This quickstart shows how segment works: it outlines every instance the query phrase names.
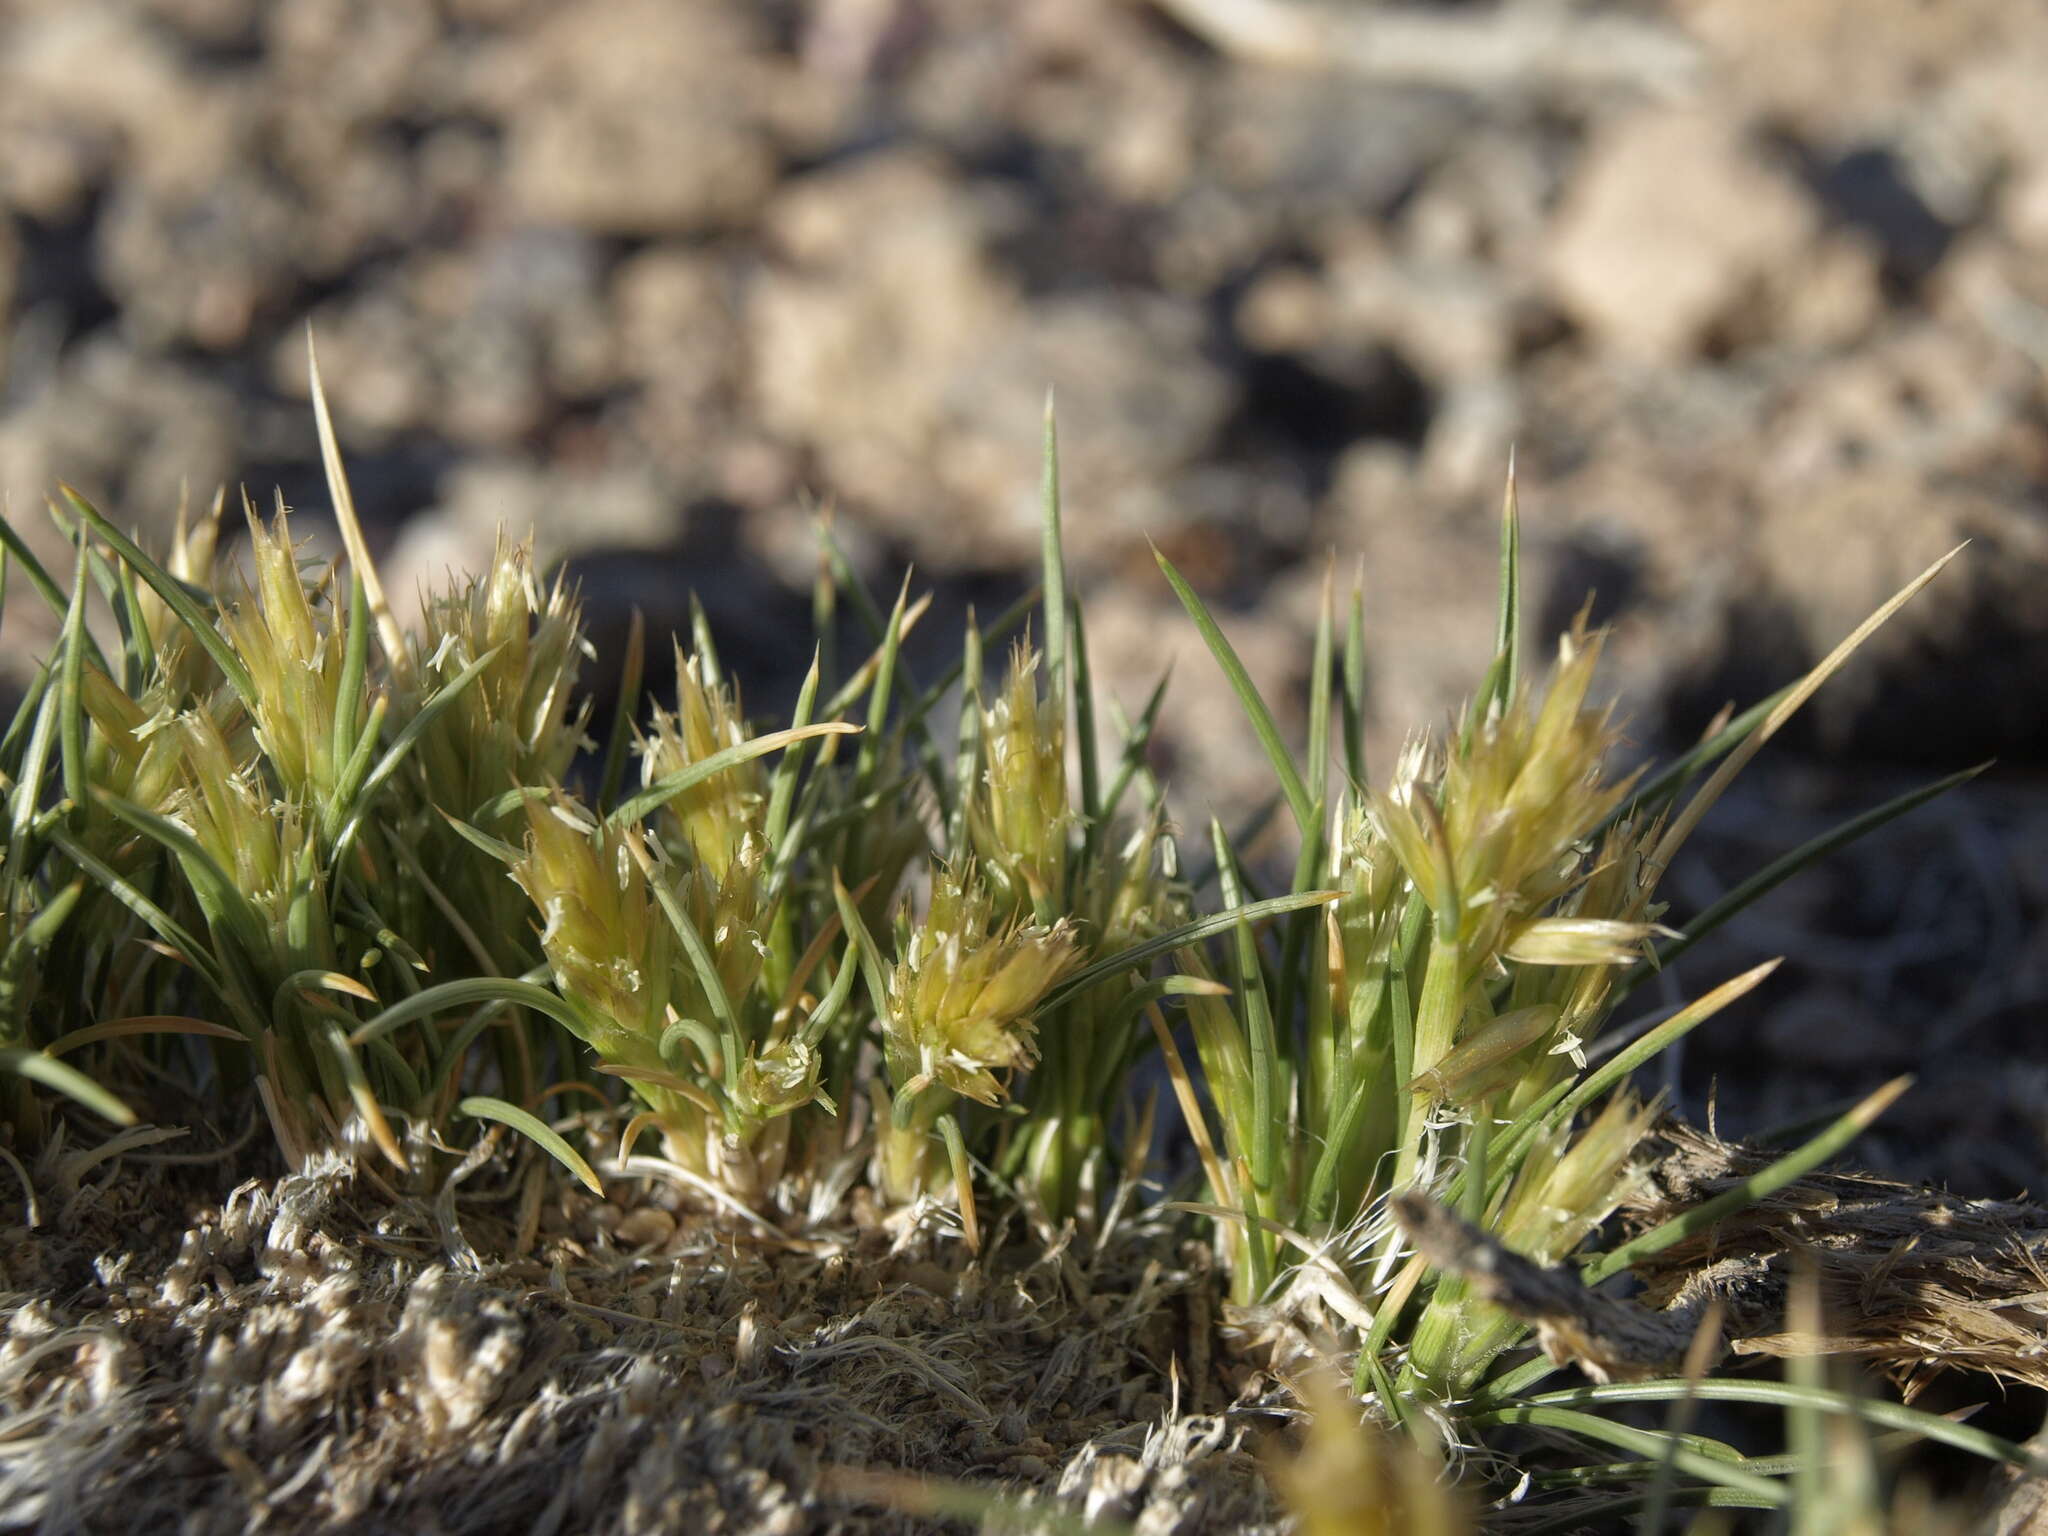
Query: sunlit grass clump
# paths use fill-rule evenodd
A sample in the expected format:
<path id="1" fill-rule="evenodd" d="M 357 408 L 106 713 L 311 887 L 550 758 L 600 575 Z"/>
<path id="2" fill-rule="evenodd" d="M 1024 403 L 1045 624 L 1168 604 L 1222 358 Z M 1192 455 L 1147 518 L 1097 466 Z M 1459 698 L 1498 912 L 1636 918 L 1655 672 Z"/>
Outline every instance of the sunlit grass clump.
<path id="1" fill-rule="evenodd" d="M 1499 1252 L 1590 1284 L 1712 1219 L 1708 1209 L 1601 1252 L 1601 1233 L 1635 1184 L 1659 1106 L 1630 1089 L 1630 1073 L 1766 976 L 1739 976 L 1601 1054 L 1639 980 L 1818 849 L 1787 857 L 1718 908 L 1679 922 L 1658 895 L 1665 870 L 1733 775 L 1918 582 L 1808 675 L 1656 773 L 1632 766 L 1596 679 L 1602 637 L 1575 625 L 1544 669 L 1523 656 L 1513 495 L 1505 517 L 1498 658 L 1448 730 L 1418 733 L 1383 774 L 1366 765 L 1362 596 L 1341 619 L 1328 589 L 1311 661 L 1306 750 L 1293 752 L 1202 601 L 1162 558 L 1164 572 L 1232 683 L 1273 768 L 1281 852 L 1246 853 L 1267 815 L 1205 829 L 1187 862 L 1149 751 L 1165 683 L 1129 719 L 1092 681 L 1082 607 L 1066 589 L 1049 432 L 1043 589 L 985 626 L 971 617 L 954 666 L 918 680 L 901 645 L 926 608 L 905 589 L 885 610 L 825 536 L 814 597 L 818 652 L 786 722 L 752 720 L 702 618 L 674 652 L 672 704 L 647 703 L 640 626 L 623 658 L 594 655 L 573 586 L 544 578 L 520 543 L 400 614 L 370 564 L 314 380 L 345 562 L 304 562 L 285 513 L 246 508 L 249 577 L 219 564 L 221 504 L 154 558 L 72 490 L 53 509 L 74 566 L 51 573 L 5 528 L 0 600 L 25 587 L 60 615 L 61 635 L 0 741 L 0 1078 L 12 1141 L 32 1147 L 73 1112 L 132 1123 L 168 1083 L 219 1102 L 254 1096 L 288 1165 L 338 1153 L 398 1191 L 435 1191 L 492 1124 L 511 1127 L 593 1189 L 627 1167 L 764 1223 L 816 1220 L 811 1194 L 858 1161 L 882 1207 L 982 1246 L 978 1201 L 1018 1199 L 1044 1239 L 1096 1227 L 1116 1183 L 1154 1152 L 1127 1087 L 1155 1051 L 1180 1102 L 1203 1186 L 1174 1190 L 1207 1221 L 1237 1304 L 1300 1321 L 1347 1370 L 1374 1437 L 1321 1439 L 1312 1453 L 1386 1491 L 1418 1531 L 1462 1529 L 1464 1505 L 1438 1488 L 1445 1449 L 1516 1423 L 1643 1449 L 1584 1397 L 1568 1405 L 1530 1396 L 1559 1359 L 1689 1392 L 1660 1362 L 1566 1336 L 1504 1293 Z M 1793 1485 L 1693 1436 L 1648 1471 L 1667 1500 L 1784 1504 Z M 1839 1150 L 1875 1102 L 1788 1154 L 1741 1195 L 1752 1200 Z M 1407 1230 L 1441 1207 L 1464 1258 Z M 594 722 L 589 680 L 616 671 L 618 713 Z M 1354 1529 L 1327 1498 L 1304 1506 L 1313 1530 Z M 1926 799 L 1927 790 L 1859 819 L 1858 833 Z"/>

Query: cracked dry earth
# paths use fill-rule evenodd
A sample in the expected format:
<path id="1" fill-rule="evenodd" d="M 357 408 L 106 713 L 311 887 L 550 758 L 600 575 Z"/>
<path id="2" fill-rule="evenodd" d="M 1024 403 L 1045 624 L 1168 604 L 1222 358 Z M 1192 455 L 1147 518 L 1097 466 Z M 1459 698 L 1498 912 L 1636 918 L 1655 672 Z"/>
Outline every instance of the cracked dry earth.
<path id="1" fill-rule="evenodd" d="M 1246 1441 L 1272 1416 L 1257 1405 L 1267 1378 L 1211 1354 L 1219 1299 L 1206 1248 L 1125 1202 L 1089 1237 L 1035 1234 L 1005 1218 L 977 1261 L 939 1219 L 884 1220 L 842 1176 L 782 1225 L 691 1217 L 659 1181 L 620 1173 L 600 1203 L 524 1153 L 477 1161 L 435 1200 L 403 1197 L 340 1162 L 226 1188 L 224 1155 L 180 1153 L 177 1139 L 144 1128 L 96 1146 L 56 1146 L 15 1170 L 32 1188 L 0 1233 L 0 1528 L 53 1531 L 312 1532 L 906 1532 L 946 1528 L 908 1498 L 845 1474 L 899 1470 L 959 1479 L 1078 1514 L 1119 1516 L 1148 1533 L 1281 1528 Z"/>

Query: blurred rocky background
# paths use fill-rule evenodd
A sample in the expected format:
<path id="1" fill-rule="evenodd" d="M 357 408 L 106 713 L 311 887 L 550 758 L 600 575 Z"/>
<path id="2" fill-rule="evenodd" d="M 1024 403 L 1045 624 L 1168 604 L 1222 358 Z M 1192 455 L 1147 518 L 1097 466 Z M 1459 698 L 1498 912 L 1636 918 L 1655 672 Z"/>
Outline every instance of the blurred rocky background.
<path id="1" fill-rule="evenodd" d="M 1593 593 L 1640 741 L 1682 746 L 1723 701 L 1775 687 L 1943 549 L 1973 546 L 1830 692 L 1700 848 L 1676 917 L 1804 833 L 1923 774 L 1999 754 L 1999 774 L 1778 898 L 1677 979 L 1692 990 L 1755 953 L 1799 956 L 1753 1013 L 1702 1040 L 1671 1081 L 1685 1108 L 1739 1129 L 1787 1119 L 1912 1067 L 1926 1076 L 1868 1155 L 1900 1168 L 2010 1193 L 2047 1153 L 2048 823 L 2036 785 L 2048 734 L 2048 8 L 2002 0 L 1332 0 L 8 0 L 0 9 L 0 482 L 11 516 L 50 549 L 39 503 L 60 476 L 149 530 L 227 484 L 301 508 L 300 533 L 331 541 L 304 378 L 312 323 L 359 501 L 399 595 L 480 563 L 502 523 L 575 563 L 611 654 L 632 605 L 668 629 L 697 590 L 757 703 L 781 698 L 804 659 L 817 504 L 878 586 L 909 562 L 945 596 L 927 643 L 951 645 L 965 602 L 989 614 L 1025 589 L 1036 546 L 1039 406 L 1058 395 L 1071 553 L 1099 673 L 1129 705 L 1178 657 L 1165 760 L 1186 820 L 1235 815 L 1266 791 L 1255 747 L 1150 562 L 1150 536 L 1218 603 L 1255 678 L 1292 700 L 1327 559 L 1366 588 L 1377 754 L 1467 691 L 1491 646 L 1495 522 L 1510 445 L 1518 452 L 1535 632 L 1548 637 Z M 48 636 L 18 590 L 0 656 L 18 677 Z"/>

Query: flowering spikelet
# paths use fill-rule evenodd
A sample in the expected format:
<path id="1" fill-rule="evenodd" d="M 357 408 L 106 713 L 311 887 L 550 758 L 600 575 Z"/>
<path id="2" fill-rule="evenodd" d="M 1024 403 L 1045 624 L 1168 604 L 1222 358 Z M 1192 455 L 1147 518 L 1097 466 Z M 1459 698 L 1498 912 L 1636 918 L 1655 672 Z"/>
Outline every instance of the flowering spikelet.
<path id="1" fill-rule="evenodd" d="M 495 652 L 479 676 L 428 729 L 417 747 L 434 804 L 468 810 L 512 786 L 562 782 L 581 746 L 590 702 L 573 703 L 581 662 L 591 654 L 576 597 L 559 579 L 544 594 L 533 572 L 531 541 L 508 546 L 501 537 L 488 572 L 425 602 L 410 687 L 394 712 L 400 725 L 420 711 L 434 692 L 484 655 Z"/>
<path id="2" fill-rule="evenodd" d="M 138 700 L 130 697 L 107 673 L 87 662 L 81 672 L 81 701 L 93 729 L 91 779 L 98 787 L 152 810 L 163 811 L 177 786 L 184 752 L 180 733 L 169 728 L 177 719 L 172 682 L 160 671 Z"/>
<path id="3" fill-rule="evenodd" d="M 153 587 L 139 582 L 135 598 L 135 619 L 140 630 L 151 637 L 158 670 L 167 682 L 167 695 L 180 704 L 197 698 L 221 680 L 220 672 L 201 646 L 183 642 L 183 623 Z M 162 563 L 166 571 L 188 587 L 204 591 L 216 591 L 219 585 L 215 569 L 219 532 L 226 494 L 217 493 L 206 515 L 190 520 L 186 504 L 181 499 L 170 549 Z"/>
<path id="4" fill-rule="evenodd" d="M 1634 898 L 1617 914 L 1571 898 L 1585 883 L 1592 836 L 1626 795 L 1633 781 L 1606 782 L 1603 761 L 1618 737 L 1610 710 L 1587 705 L 1601 640 L 1576 627 L 1563 638 L 1551 685 L 1539 701 L 1528 686 L 1474 724 L 1466 740 L 1441 756 L 1419 741 L 1404 751 L 1392 791 L 1371 795 L 1371 820 L 1434 915 L 1434 935 L 1414 1049 L 1417 1084 L 1440 1096 L 1450 1084 L 1442 1070 L 1463 1038 L 1492 1024 L 1496 1011 L 1475 991 L 1479 982 L 1509 974 L 1508 962 L 1537 967 L 1608 967 L 1633 958 L 1654 930 Z M 1518 1052 L 1538 1055 L 1556 1046 L 1577 1058 L 1576 1021 L 1553 1007 L 1541 1032 L 1530 1028 L 1535 1015 L 1516 1012 L 1510 1034 L 1494 1033 L 1483 1045 L 1488 1067 Z M 1469 1098 L 1515 1076 L 1505 1070 L 1468 1083 L 1459 1096 Z M 1519 995 L 1515 1001 L 1529 1007 L 1549 999 Z"/>
<path id="5" fill-rule="evenodd" d="M 1013 912 L 1030 912 L 1064 897 L 1069 833 L 1074 823 L 1067 785 L 1064 717 L 1056 695 L 1040 695 L 1036 681 L 1039 654 L 1020 645 L 1014 650 L 1008 678 L 996 701 L 982 712 L 982 734 L 987 767 L 968 808 L 973 846 L 991 882 Z"/>
<path id="6" fill-rule="evenodd" d="M 765 1119 L 816 1099 L 820 1059 L 802 1040 L 717 1039 L 718 1006 L 661 900 L 666 896 L 703 942 L 726 1006 L 743 1021 L 762 969 L 769 914 L 764 908 L 760 843 L 746 839 L 721 880 L 706 867 L 665 863 L 636 830 L 598 821 L 573 799 L 559 792 L 546 804 L 528 804 L 526 850 L 510 873 L 544 917 L 541 945 L 561 995 L 579 1007 L 588 1042 L 608 1066 L 623 1070 L 660 1121 L 675 1154 L 695 1164 L 703 1158 L 706 1132 L 747 1136 Z"/>
<path id="7" fill-rule="evenodd" d="M 723 882 L 747 839 L 759 834 L 766 801 L 766 774 L 757 758 L 726 769 L 666 802 L 660 813 L 663 826 L 688 849 L 695 862 Z M 678 699 L 675 711 L 657 709 L 642 749 L 645 782 L 650 785 L 746 741 L 737 697 L 729 687 L 707 679 L 700 657 L 684 655 L 679 645 L 676 651 Z"/>
<path id="8" fill-rule="evenodd" d="M 1655 1103 L 1639 1104 L 1629 1094 L 1619 1094 L 1565 1146 L 1561 1134 L 1546 1141 L 1522 1166 L 1496 1228 L 1506 1244 L 1544 1263 L 1560 1262 L 1616 1209 L 1629 1190 L 1634 1173 L 1630 1160 L 1658 1114 Z"/>
<path id="9" fill-rule="evenodd" d="M 191 832 L 202 849 L 231 877 L 235 888 L 281 927 L 292 896 L 300 858 L 310 843 L 311 830 L 297 802 L 274 800 L 263 785 L 253 762 L 238 765 L 218 727 L 206 711 L 191 711 L 179 717 L 174 727 L 181 739 L 185 772 L 180 792 L 172 799 L 171 816 Z M 317 931 L 326 934 L 324 920 Z"/>
<path id="10" fill-rule="evenodd" d="M 1523 1161 L 1500 1207 L 1488 1218 L 1487 1227 L 1508 1247 L 1545 1266 L 1560 1263 L 1617 1209 L 1637 1175 L 1632 1158 L 1657 1115 L 1655 1103 L 1643 1105 L 1622 1093 L 1572 1139 L 1559 1130 L 1542 1137 Z M 1523 1334 L 1523 1324 L 1498 1309 L 1458 1291 L 1433 1299 L 1418 1326 L 1409 1358 L 1434 1389 L 1455 1394 L 1480 1375 L 1492 1358 Z"/>
<path id="11" fill-rule="evenodd" d="M 1630 781 L 1607 783 L 1602 776 L 1603 761 L 1618 737 L 1609 709 L 1595 709 L 1585 703 L 1601 650 L 1601 637 L 1575 630 L 1560 640 L 1560 657 L 1550 687 L 1539 703 L 1528 689 L 1478 723 L 1467 746 L 1445 755 L 1439 784 L 1430 783 L 1433 752 L 1411 743 L 1392 791 L 1373 797 L 1373 819 L 1434 911 L 1440 932 L 1456 940 L 1470 970 L 1492 960 L 1520 940 L 1541 948 L 1531 931 L 1547 908 L 1571 890 L 1582 862 L 1585 841 L 1627 793 Z M 1585 963 L 1563 955 L 1536 963 Z M 1606 933 L 1607 947 L 1627 941 L 1618 933 Z"/>
<path id="12" fill-rule="evenodd" d="M 528 895 L 543 917 L 541 944 L 561 994 L 585 1008 L 596 1031 L 589 1043 L 607 1060 L 658 1062 L 654 1049 L 669 998 L 673 939 L 656 908 L 644 869 L 628 845 L 634 832 L 600 824 L 568 796 L 558 794 L 548 802 L 528 805 L 525 856 L 511 867 L 511 877 Z"/>
<path id="13" fill-rule="evenodd" d="M 883 1022 L 891 1076 L 900 1093 L 916 1094 L 932 1083 L 985 1104 L 997 1104 L 1004 1090 L 996 1074 L 1028 1066 L 1035 1059 L 1031 1012 L 1041 998 L 1077 965 L 1078 957 L 1072 928 L 1068 924 L 1001 926 L 992 896 L 970 869 L 937 871 L 926 921 L 911 932 L 905 952 L 891 973 L 887 989 L 888 1018 Z"/>
<path id="14" fill-rule="evenodd" d="M 352 748 L 362 730 L 365 704 L 358 696 L 351 720 L 337 720 L 346 650 L 347 616 L 324 603 L 317 607 L 301 577 L 290 537 L 289 515 L 281 504 L 268 529 L 245 502 L 255 576 L 253 592 L 237 578 L 223 607 L 221 626 L 255 683 L 254 724 L 257 739 L 286 796 L 323 804 L 333 797 L 349 752 L 335 750 L 337 734 Z"/>

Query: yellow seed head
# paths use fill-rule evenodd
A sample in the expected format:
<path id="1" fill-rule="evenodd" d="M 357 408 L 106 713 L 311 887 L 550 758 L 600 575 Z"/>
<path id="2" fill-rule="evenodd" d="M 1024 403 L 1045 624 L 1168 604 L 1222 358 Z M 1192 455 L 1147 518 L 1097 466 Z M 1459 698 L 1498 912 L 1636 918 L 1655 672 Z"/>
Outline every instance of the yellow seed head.
<path id="1" fill-rule="evenodd" d="M 969 810 L 975 852 L 1012 911 L 1029 911 L 1041 901 L 1063 898 L 1069 834 L 1075 820 L 1068 798 L 1064 720 L 1056 695 L 1040 696 L 1036 680 L 1039 653 L 1019 646 L 1014 652 L 1008 679 L 994 703 L 982 712 L 985 772 Z"/>
<path id="2" fill-rule="evenodd" d="M 884 1024 L 891 1074 L 899 1090 L 912 1081 L 932 1082 L 988 1105 L 1000 1101 L 1003 1089 L 997 1074 L 1029 1066 L 1034 1059 L 1034 1031 L 1030 1016 L 1038 1001 L 1079 963 L 1074 934 L 1069 924 L 1004 926 L 996 916 L 994 899 L 971 870 L 937 870 L 925 923 L 914 929 L 888 983 L 888 1016 Z"/>
<path id="3" fill-rule="evenodd" d="M 722 771 L 666 803 L 661 812 L 662 824 L 696 861 L 722 882 L 747 839 L 760 833 L 766 802 L 766 774 L 758 758 Z M 643 749 L 644 781 L 650 785 L 746 740 L 736 693 L 724 685 L 706 683 L 699 657 L 685 657 L 679 646 L 676 653 L 678 701 L 674 712 L 657 709 Z"/>
<path id="4" fill-rule="evenodd" d="M 324 599 L 316 604 L 303 579 L 290 538 L 289 516 L 282 504 L 267 529 L 247 504 L 255 582 L 253 591 L 238 579 L 231 584 L 222 612 L 222 627 L 255 684 L 254 724 L 256 735 L 286 795 L 324 803 L 334 792 L 346 754 L 334 751 L 335 736 L 341 734 L 352 748 L 362 728 L 366 701 L 359 699 L 353 720 L 335 719 L 346 652 L 347 616 Z"/>

